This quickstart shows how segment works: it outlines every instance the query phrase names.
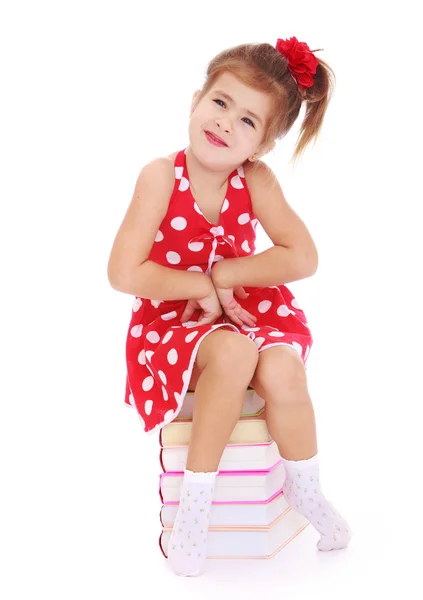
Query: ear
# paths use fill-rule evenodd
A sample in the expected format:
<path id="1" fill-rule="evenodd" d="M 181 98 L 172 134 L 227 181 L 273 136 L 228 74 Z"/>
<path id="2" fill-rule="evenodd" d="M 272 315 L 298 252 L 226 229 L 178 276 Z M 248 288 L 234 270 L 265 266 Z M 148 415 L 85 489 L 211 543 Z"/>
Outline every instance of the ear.
<path id="1" fill-rule="evenodd" d="M 275 148 L 276 142 L 274 141 L 261 148 L 260 148 L 248 159 L 250 162 L 254 162 L 254 161 L 259 159 L 265 155 L 270 152 Z"/>
<path id="2" fill-rule="evenodd" d="M 198 98 L 201 91 L 202 90 L 197 89 L 194 93 L 193 96 L 190 109 L 190 116 L 191 116 L 195 109 L 198 103 Z"/>

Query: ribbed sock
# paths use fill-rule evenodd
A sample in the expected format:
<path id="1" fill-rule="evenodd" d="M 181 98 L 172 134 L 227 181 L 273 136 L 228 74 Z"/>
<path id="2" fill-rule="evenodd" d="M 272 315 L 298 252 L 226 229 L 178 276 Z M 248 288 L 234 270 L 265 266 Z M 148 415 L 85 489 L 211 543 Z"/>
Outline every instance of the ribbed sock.
<path id="1" fill-rule="evenodd" d="M 321 491 L 318 460 L 317 453 L 314 457 L 306 460 L 294 461 L 282 459 L 286 473 L 286 477 L 283 487 L 283 493 L 288 504 L 295 510 L 307 518 L 320 534 L 320 539 L 317 543 L 318 549 L 324 551 L 345 548 L 351 540 L 351 533 L 348 525 L 344 518 L 337 512 Z"/>
<path id="2" fill-rule="evenodd" d="M 203 573 L 207 552 L 207 539 L 211 508 L 217 472 L 193 472 L 185 469 L 181 489 L 180 500 L 177 514 L 169 542 L 168 551 L 168 559 L 172 569 L 177 574 L 183 576 L 196 576 Z"/>

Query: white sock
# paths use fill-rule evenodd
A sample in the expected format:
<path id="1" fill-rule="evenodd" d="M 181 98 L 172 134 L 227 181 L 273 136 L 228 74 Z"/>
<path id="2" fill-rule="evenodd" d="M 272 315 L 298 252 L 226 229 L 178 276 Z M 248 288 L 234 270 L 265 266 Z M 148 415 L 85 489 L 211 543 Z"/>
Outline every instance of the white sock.
<path id="1" fill-rule="evenodd" d="M 308 460 L 293 461 L 282 459 L 286 473 L 286 478 L 282 488 L 286 500 L 293 509 L 307 518 L 320 534 L 320 539 L 317 543 L 318 549 L 324 551 L 345 548 L 351 539 L 351 533 L 348 525 L 344 518 L 337 512 L 323 494 L 320 485 L 318 459 L 317 454 Z"/>
<path id="2" fill-rule="evenodd" d="M 210 519 L 210 514 L 217 472 L 193 472 L 185 469 L 181 490 L 179 507 L 169 542 L 168 551 L 168 560 L 174 572 L 183 576 L 194 576 L 202 574 L 207 556 L 207 537 Z"/>

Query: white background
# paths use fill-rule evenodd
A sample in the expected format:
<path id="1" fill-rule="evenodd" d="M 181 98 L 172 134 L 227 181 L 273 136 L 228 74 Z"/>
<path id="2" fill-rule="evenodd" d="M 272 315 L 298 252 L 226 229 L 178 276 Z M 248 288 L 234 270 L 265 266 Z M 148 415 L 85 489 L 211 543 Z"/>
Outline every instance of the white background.
<path id="1" fill-rule="evenodd" d="M 0 10 L 1 84 L 1 361 L 0 596 L 6 600 L 29 598 L 60 599 L 216 598 L 267 596 L 298 598 L 364 598 L 399 593 L 408 598 L 421 597 L 421 578 L 416 569 L 421 545 L 421 333 L 421 222 L 417 216 L 421 206 L 421 46 L 415 2 L 270 2 L 93 2 L 14 2 Z M 317 419 L 322 480 L 325 493 L 349 521 L 355 535 L 348 550 L 323 554 L 316 550 L 317 533 L 310 527 L 271 561 L 208 561 L 206 575 L 195 580 L 174 576 L 159 550 L 158 437 L 144 435 L 134 410 L 124 406 L 125 363 L 124 346 L 133 298 L 111 289 L 105 272 L 113 240 L 130 200 L 139 171 L 150 159 L 186 147 L 190 96 L 202 84 L 207 63 L 221 49 L 244 42 L 271 42 L 293 36 L 306 43 L 334 68 L 338 84 L 319 139 L 295 169 L 289 165 L 301 119 L 266 160 L 276 172 L 288 201 L 305 221 L 319 249 L 320 265 L 314 277 L 289 285 L 307 315 L 315 339 L 307 371 Z M 268 239 L 260 237 L 259 251 L 268 247 Z"/>

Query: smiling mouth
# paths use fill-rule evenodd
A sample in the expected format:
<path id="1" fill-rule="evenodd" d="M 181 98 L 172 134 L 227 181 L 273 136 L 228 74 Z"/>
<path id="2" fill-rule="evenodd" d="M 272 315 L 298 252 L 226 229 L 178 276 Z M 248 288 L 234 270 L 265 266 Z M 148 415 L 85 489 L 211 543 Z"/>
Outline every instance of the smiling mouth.
<path id="1" fill-rule="evenodd" d="M 207 139 L 212 145 L 220 147 L 228 147 L 226 143 L 224 142 L 219 138 L 210 132 L 209 131 L 205 131 L 205 135 Z"/>

